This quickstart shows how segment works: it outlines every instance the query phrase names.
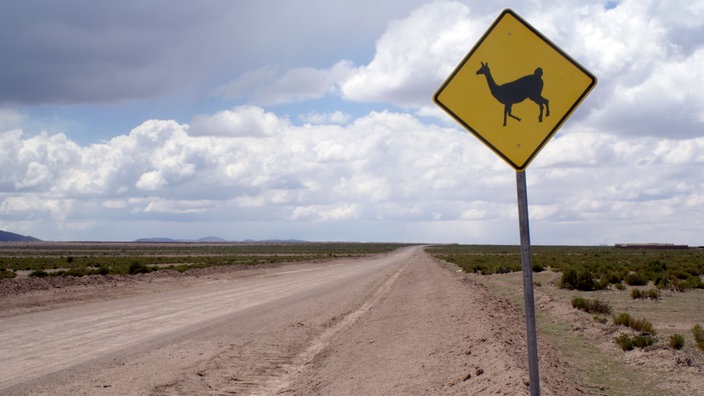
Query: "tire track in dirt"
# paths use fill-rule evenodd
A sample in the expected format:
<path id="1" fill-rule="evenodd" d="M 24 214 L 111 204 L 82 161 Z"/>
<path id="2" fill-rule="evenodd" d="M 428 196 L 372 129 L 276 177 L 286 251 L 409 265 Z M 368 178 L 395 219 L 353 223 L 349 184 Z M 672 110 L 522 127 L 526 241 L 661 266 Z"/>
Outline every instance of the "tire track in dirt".
<path id="1" fill-rule="evenodd" d="M 252 395 L 261 396 L 277 394 L 282 390 L 289 386 L 292 380 L 299 375 L 306 365 L 310 363 L 322 350 L 328 346 L 334 337 L 343 332 L 349 329 L 367 312 L 378 303 L 380 299 L 386 295 L 389 291 L 394 282 L 398 279 L 402 272 L 407 269 L 409 263 L 407 262 L 378 287 L 374 291 L 364 303 L 359 308 L 343 317 L 312 341 L 309 347 L 293 359 L 291 363 L 286 364 L 282 367 L 285 374 L 282 376 L 273 378 L 255 391 Z"/>
<path id="2" fill-rule="evenodd" d="M 156 386 L 150 393 L 154 395 L 191 394 L 203 393 L 205 389 L 218 394 L 273 394 L 287 387 L 307 364 L 337 336 L 348 329 L 383 298 L 399 275 L 408 266 L 408 258 L 421 248 L 410 248 L 383 259 L 391 261 L 381 275 L 367 278 L 362 282 L 352 282 L 335 286 L 334 292 L 317 293 L 309 299 L 301 301 L 292 301 L 287 304 L 288 309 L 274 308 L 267 310 L 269 318 L 260 316 L 252 319 L 248 328 L 255 329 L 256 334 L 244 334 L 240 329 L 236 332 L 243 335 L 228 343 L 217 356 L 204 360 L 174 381 Z M 302 315 L 298 307 L 302 307 L 306 312 Z M 375 265 L 372 260 L 368 265 Z"/>

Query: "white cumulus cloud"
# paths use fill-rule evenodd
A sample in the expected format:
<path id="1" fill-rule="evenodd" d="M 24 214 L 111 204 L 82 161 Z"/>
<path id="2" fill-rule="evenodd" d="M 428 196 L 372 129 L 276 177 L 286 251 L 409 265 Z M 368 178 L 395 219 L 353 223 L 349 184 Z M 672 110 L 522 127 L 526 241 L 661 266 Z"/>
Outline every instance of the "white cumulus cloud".
<path id="1" fill-rule="evenodd" d="M 360 66 L 354 75 L 342 84 L 342 92 L 346 98 L 357 101 L 388 102 L 407 107 L 421 107 L 426 104 L 439 83 L 452 69 L 481 34 L 481 29 L 487 24 L 487 18 L 471 14 L 468 7 L 458 2 L 433 2 L 420 7 L 406 18 L 392 22 L 387 30 L 377 42 L 375 56 L 368 65 Z"/>

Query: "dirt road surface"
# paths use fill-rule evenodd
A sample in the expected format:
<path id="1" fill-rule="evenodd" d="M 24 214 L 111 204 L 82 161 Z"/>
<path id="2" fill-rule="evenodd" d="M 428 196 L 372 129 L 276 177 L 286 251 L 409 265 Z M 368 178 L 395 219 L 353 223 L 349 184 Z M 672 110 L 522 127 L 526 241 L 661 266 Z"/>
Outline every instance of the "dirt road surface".
<path id="1" fill-rule="evenodd" d="M 49 304 L 52 291 L 0 298 L 0 395 L 44 394 L 59 395 L 142 395 L 241 394 L 264 395 L 457 395 L 480 394 L 529 395 L 526 364 L 524 324 L 521 312 L 513 305 L 492 295 L 482 286 L 468 280 L 452 268 L 431 258 L 421 247 L 411 247 L 372 257 L 287 265 L 274 268 L 219 273 L 194 279 L 152 280 L 111 287 L 74 289 L 74 298 L 63 296 L 60 303 Z M 541 340 L 541 390 L 544 395 L 590 394 L 563 377 L 551 347 Z"/>

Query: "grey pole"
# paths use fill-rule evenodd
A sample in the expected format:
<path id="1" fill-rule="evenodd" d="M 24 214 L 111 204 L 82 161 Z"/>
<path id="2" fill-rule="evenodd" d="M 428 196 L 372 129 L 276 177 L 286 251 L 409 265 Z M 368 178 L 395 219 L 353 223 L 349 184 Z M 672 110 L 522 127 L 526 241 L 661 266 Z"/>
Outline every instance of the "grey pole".
<path id="1" fill-rule="evenodd" d="M 530 241 L 528 208 L 526 180 L 525 171 L 516 171 L 517 196 L 519 217 L 521 252 L 521 258 L 523 277 L 523 284 L 526 328 L 530 390 L 531 396 L 540 396 L 539 373 L 534 298 L 533 290 L 532 263 Z"/>

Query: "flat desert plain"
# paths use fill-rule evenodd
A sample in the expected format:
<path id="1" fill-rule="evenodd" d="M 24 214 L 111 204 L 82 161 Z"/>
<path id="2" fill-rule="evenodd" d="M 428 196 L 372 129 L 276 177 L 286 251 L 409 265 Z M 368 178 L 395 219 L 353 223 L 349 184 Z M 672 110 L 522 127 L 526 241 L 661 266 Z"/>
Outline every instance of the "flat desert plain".
<path id="1" fill-rule="evenodd" d="M 323 395 L 529 395 L 520 273 L 486 276 L 463 273 L 455 266 L 431 257 L 421 246 L 413 246 L 371 256 L 238 269 L 230 266 L 181 272 L 161 271 L 131 276 L 98 276 L 0 280 L 0 395 L 174 395 L 178 394 Z M 623 352 L 612 341 L 619 328 L 569 306 L 573 293 L 554 287 L 557 274 L 547 271 L 535 275 L 540 367 L 541 389 L 543 395 L 701 395 L 704 388 L 703 355 L 689 340 L 683 351 L 671 350 L 663 340 L 648 349 Z M 664 315 L 700 307 L 704 294 L 699 289 L 648 303 Z M 676 321 L 648 313 L 648 318 L 666 334 Z M 633 304 L 625 299 L 615 304 Z"/>

